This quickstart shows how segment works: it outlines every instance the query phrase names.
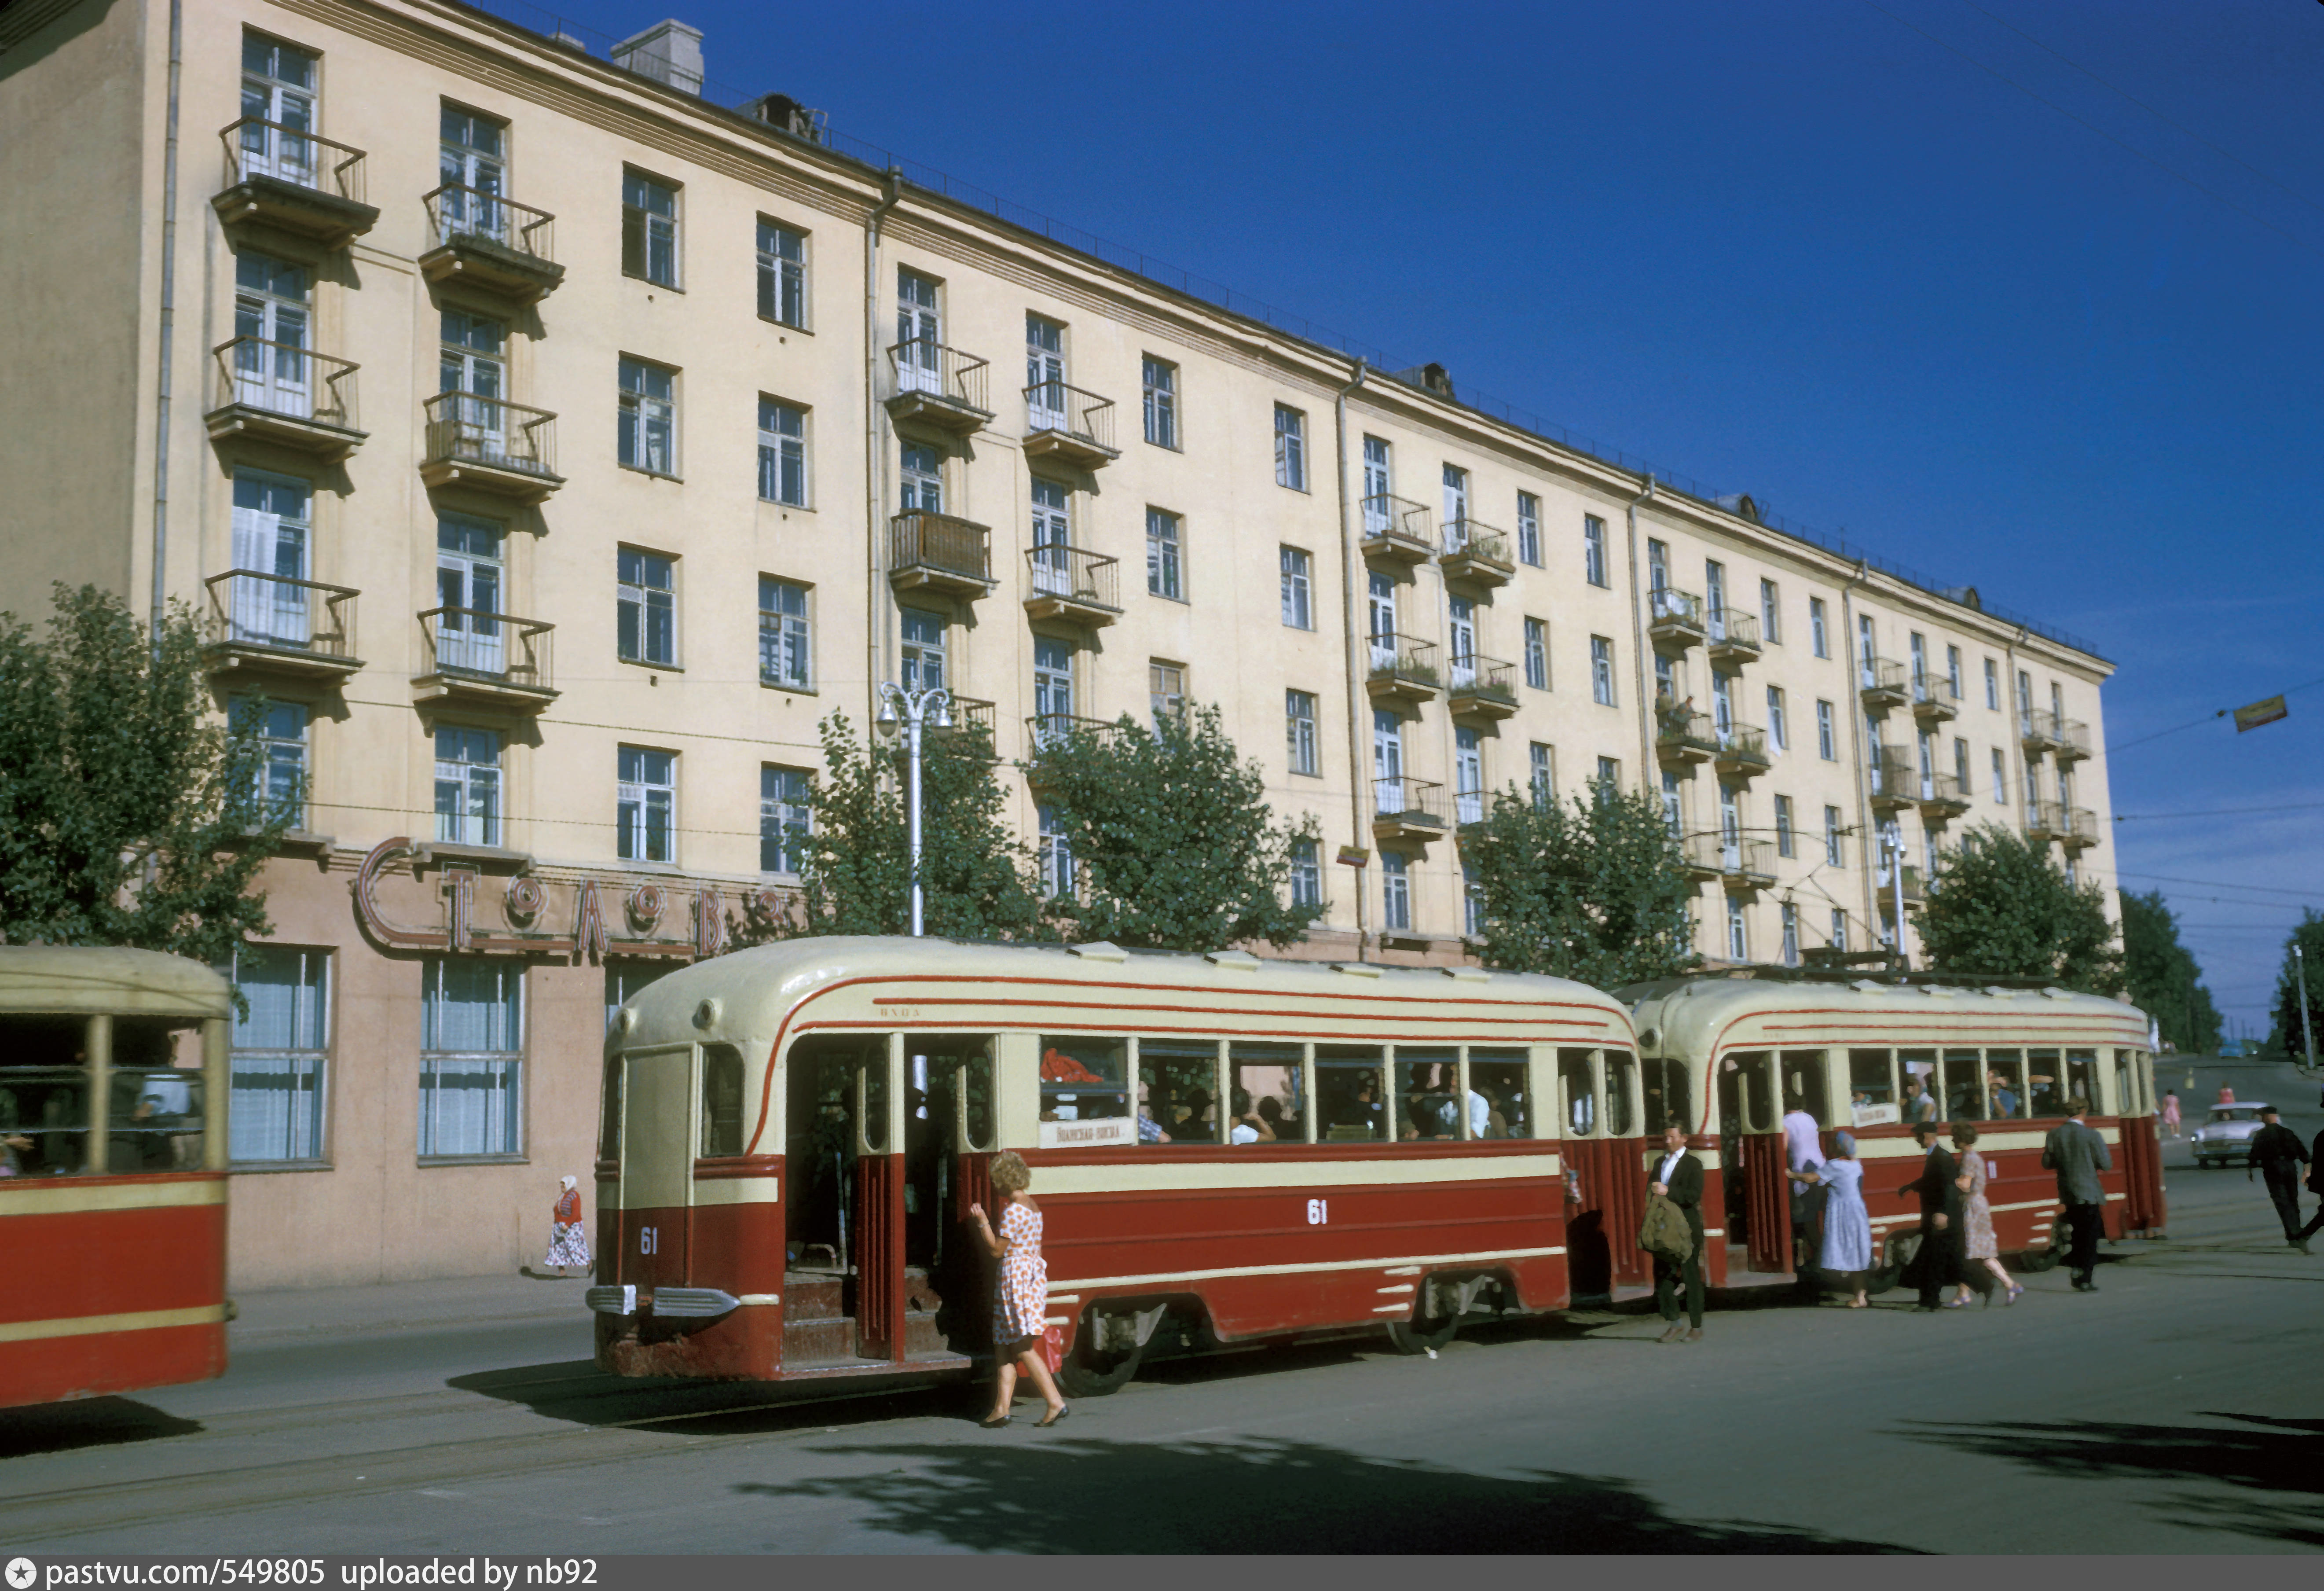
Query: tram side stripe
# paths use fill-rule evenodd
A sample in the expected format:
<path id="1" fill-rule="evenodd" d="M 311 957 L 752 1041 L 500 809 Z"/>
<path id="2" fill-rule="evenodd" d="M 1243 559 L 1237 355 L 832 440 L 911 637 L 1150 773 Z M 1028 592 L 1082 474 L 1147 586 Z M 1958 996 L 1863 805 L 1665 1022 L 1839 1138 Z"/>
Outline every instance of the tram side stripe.
<path id="1" fill-rule="evenodd" d="M 1052 1294 L 1065 1287 L 1090 1288 L 1139 1287 L 1230 1278 L 1379 1270 L 1400 1266 L 1429 1267 L 1485 1263 L 1560 1255 L 1567 1252 L 1563 1245 L 1544 1247 L 1513 1248 L 1476 1253 L 1176 1271 L 1140 1275 L 1052 1280 L 1049 1284 Z"/>
<path id="2" fill-rule="evenodd" d="M 0 1344 L 60 1337 L 225 1323 L 226 1308 L 220 1304 L 178 1309 L 95 1316 L 0 1323 Z"/>

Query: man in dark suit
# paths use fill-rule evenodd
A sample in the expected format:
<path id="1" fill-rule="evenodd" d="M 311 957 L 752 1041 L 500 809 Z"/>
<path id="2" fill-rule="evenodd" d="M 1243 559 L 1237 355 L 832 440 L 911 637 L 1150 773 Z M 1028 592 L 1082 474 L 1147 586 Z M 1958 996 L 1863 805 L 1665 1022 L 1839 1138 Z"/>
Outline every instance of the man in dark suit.
<path id="1" fill-rule="evenodd" d="M 2324 1131 L 2319 1131 L 2315 1136 L 2311 1148 L 2306 1183 L 2310 1191 L 2324 1197 Z M 2319 1206 L 2318 1212 L 2299 1233 L 2302 1251 L 2307 1252 L 2304 1242 L 2324 1229 L 2324 1206 Z"/>
<path id="2" fill-rule="evenodd" d="M 1918 1309 L 1930 1311 L 1939 1309 L 1942 1289 L 1960 1281 L 1964 1203 L 1955 1179 L 1960 1175 L 1958 1161 L 1944 1145 L 1936 1122 L 1916 1123 L 1914 1136 L 1925 1153 L 1918 1177 L 1897 1190 L 1899 1198 L 1918 1193 L 1921 1207 L 1921 1244 L 1915 1265 L 1919 1272 Z"/>
<path id="3" fill-rule="evenodd" d="M 2309 1151 L 2293 1132 L 2282 1124 L 2279 1113 L 2271 1105 L 2264 1105 L 2259 1112 L 2264 1125 L 2251 1141 L 2247 1155 L 2247 1181 L 2254 1168 L 2262 1172 L 2289 1244 L 2309 1253 L 2301 1217 L 2299 1189 L 2301 1170 L 2310 1161 Z"/>
<path id="4" fill-rule="evenodd" d="M 2083 1122 L 2089 1102 L 2077 1096 L 2070 1104 L 2068 1120 L 2048 1133 L 2041 1165 L 2056 1172 L 2059 1195 L 2071 1234 L 2069 1264 L 2076 1290 L 2097 1291 L 2094 1276 L 2098 1240 L 2102 1233 L 2105 1195 L 2098 1173 L 2112 1169 L 2110 1152 L 2101 1135 Z"/>
<path id="5" fill-rule="evenodd" d="M 1685 1128 L 1674 1123 L 1664 1130 L 1664 1152 L 1649 1171 L 1649 1194 L 1665 1196 L 1684 1214 L 1692 1243 L 1692 1253 L 1681 1267 L 1659 1253 L 1653 1257 L 1656 1305 L 1667 1326 L 1660 1342 L 1701 1341 L 1705 1286 L 1703 1263 L 1705 1231 L 1701 1207 L 1704 1186 L 1704 1168 L 1688 1148 Z M 1683 1277 L 1686 1293 L 1687 1325 L 1681 1326 L 1674 1283 Z"/>

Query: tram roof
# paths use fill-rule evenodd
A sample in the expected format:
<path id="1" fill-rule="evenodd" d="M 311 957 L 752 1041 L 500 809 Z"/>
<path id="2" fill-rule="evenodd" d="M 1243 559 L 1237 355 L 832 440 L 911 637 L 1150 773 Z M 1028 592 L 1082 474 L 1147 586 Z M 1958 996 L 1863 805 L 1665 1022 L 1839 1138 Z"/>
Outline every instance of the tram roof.
<path id="1" fill-rule="evenodd" d="M 719 1037 L 772 1037 L 788 1012 L 817 990 L 843 983 L 910 976 L 957 978 L 964 984 L 1026 975 L 1100 985 L 1130 980 L 1229 994 L 1263 991 L 1290 994 L 1367 993 L 1443 999 L 1531 997 L 1598 1010 L 1627 1030 L 1629 1014 L 1622 1001 L 1588 985 L 1563 978 L 1473 968 L 1410 967 L 1265 958 L 1230 949 L 1202 954 L 1121 948 L 1110 945 L 1019 944 L 890 936 L 797 939 L 732 952 L 668 975 L 632 995 L 607 1037 L 608 1050 Z M 719 1006 L 706 1023 L 703 1003 L 713 999 Z"/>
<path id="2" fill-rule="evenodd" d="M 227 979 L 207 966 L 179 956 L 134 948 L 0 945 L 0 1013 L 24 1014 L 113 1014 L 193 1020 L 227 1017 L 232 1012 L 232 992 Z"/>
<path id="3" fill-rule="evenodd" d="M 1846 1029 L 1852 1015 L 1924 1012 L 1932 1033 L 1954 1025 L 1988 1027 L 1996 1015 L 2098 1018 L 2135 1023 L 2143 1039 L 2148 1022 L 2144 1013 L 2125 1002 L 2054 986 L 2006 986 L 1952 981 L 1805 980 L 1711 976 L 1667 979 L 1625 989 L 1646 1054 L 1702 1057 L 1743 1018 L 1797 1013 L 1828 1014 L 1836 1029 Z M 1802 1048 L 1818 1047 L 1814 1034 L 1800 1031 L 1791 1042 Z M 1756 1048 L 1781 1042 L 1751 1031 L 1748 1041 Z"/>

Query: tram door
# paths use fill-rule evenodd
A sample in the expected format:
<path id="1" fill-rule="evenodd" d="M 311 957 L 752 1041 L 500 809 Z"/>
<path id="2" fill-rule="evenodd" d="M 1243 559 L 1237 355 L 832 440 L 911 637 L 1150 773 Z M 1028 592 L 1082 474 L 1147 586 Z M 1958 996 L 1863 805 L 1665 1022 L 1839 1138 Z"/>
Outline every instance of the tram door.
<path id="1" fill-rule="evenodd" d="M 615 1280 L 640 1287 L 680 1286 L 687 1282 L 689 1219 L 696 1124 L 695 1050 L 691 1044 L 632 1051 L 622 1058 L 619 1237 L 622 1255 Z"/>
<path id="2" fill-rule="evenodd" d="M 791 1048 L 787 1059 L 785 1223 L 788 1268 L 807 1277 L 837 1275 L 842 1281 L 837 1315 L 853 1319 L 853 1352 L 862 1357 L 888 1357 L 900 1344 L 904 1183 L 895 1073 L 902 1059 L 884 1035 L 861 1038 L 805 1040 Z"/>
<path id="3" fill-rule="evenodd" d="M 1638 1247 L 1634 1238 L 1643 1219 L 1646 1198 L 1646 1150 L 1639 1068 L 1637 1057 L 1630 1050 L 1611 1049 L 1603 1051 L 1603 1095 L 1606 1139 L 1603 1208 L 1609 1231 L 1614 1279 L 1620 1283 L 1638 1284 L 1651 1281 L 1651 1256 Z M 1620 1241 L 1628 1234 L 1632 1241 Z"/>
<path id="4" fill-rule="evenodd" d="M 1741 1244 L 1749 1269 L 1764 1272 L 1786 1272 L 1791 1269 L 1788 1184 L 1779 1114 L 1775 1057 L 1767 1051 L 1735 1052 L 1723 1058 L 1719 1068 L 1723 1204 L 1730 1254 Z"/>
<path id="5" fill-rule="evenodd" d="M 908 1174 L 907 1251 L 916 1309 L 934 1310 L 934 1330 L 943 1345 L 957 1352 L 974 1352 L 988 1343 L 990 1335 L 990 1266 L 974 1239 L 969 1207 L 979 1203 L 997 1220 L 988 1167 L 997 1149 L 994 1050 L 990 1036 L 910 1036 L 908 1073 L 926 1107 L 907 1116 Z"/>

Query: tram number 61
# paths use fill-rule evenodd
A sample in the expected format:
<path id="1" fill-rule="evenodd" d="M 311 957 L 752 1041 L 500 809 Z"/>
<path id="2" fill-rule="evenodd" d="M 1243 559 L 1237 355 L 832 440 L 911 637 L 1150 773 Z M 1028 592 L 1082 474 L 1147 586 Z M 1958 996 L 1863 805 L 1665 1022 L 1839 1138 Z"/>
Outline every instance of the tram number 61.
<path id="1" fill-rule="evenodd" d="M 646 1226 L 640 1229 L 640 1252 L 641 1255 L 652 1255 L 658 1252 L 658 1228 L 651 1226 Z"/>
<path id="2" fill-rule="evenodd" d="M 1306 1203 L 1306 1222 L 1312 1226 L 1328 1225 L 1328 1199 L 1312 1198 Z"/>

